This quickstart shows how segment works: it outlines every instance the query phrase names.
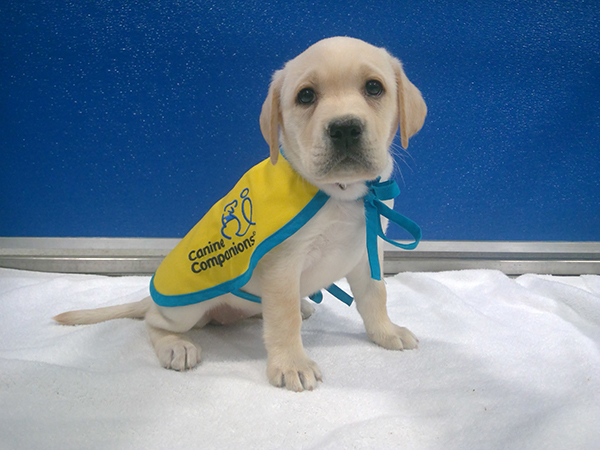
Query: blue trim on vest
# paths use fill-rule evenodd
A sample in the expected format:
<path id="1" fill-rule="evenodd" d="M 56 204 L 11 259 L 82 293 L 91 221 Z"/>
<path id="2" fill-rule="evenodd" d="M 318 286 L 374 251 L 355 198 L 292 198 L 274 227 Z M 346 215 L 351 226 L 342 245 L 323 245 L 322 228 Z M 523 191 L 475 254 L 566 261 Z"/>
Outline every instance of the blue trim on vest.
<path id="1" fill-rule="evenodd" d="M 198 303 L 228 293 L 232 293 L 248 300 L 256 302 L 258 297 L 240 290 L 250 279 L 253 271 L 259 261 L 265 254 L 297 232 L 303 226 L 321 209 L 328 200 L 330 196 L 319 190 L 306 206 L 291 220 L 275 233 L 264 240 L 257 246 L 250 259 L 249 267 L 244 273 L 233 279 L 219 285 L 201 291 L 177 295 L 164 295 L 158 292 L 154 286 L 154 275 L 150 284 L 150 291 L 153 301 L 160 306 L 168 307 L 185 306 Z"/>
<path id="2" fill-rule="evenodd" d="M 237 289 L 237 290 L 230 292 L 233 294 L 238 297 L 257 303 L 261 303 L 261 298 L 257 296 L 241 290 L 242 289 Z"/>
<path id="3" fill-rule="evenodd" d="M 372 278 L 378 280 L 382 277 L 378 253 L 377 238 L 379 237 L 397 247 L 407 250 L 416 248 L 422 236 L 421 229 L 416 223 L 385 205 L 382 201 L 396 198 L 401 193 L 397 184 L 393 179 L 383 182 L 378 178 L 366 183 L 368 191 L 364 198 L 366 229 L 366 244 L 369 264 Z M 290 221 L 274 234 L 260 243 L 251 257 L 249 267 L 243 274 L 229 281 L 202 291 L 178 295 L 162 295 L 155 289 L 153 276 L 150 285 L 150 292 L 154 302 L 161 306 L 167 307 L 184 306 L 193 304 L 229 293 L 252 302 L 261 303 L 260 297 L 240 290 L 250 279 L 253 271 L 260 259 L 272 249 L 294 234 L 303 226 L 322 208 L 329 198 L 324 192 L 318 191 L 311 201 Z M 386 237 L 381 225 L 381 216 L 403 228 L 411 234 L 415 241 L 409 244 L 398 243 Z M 333 284 L 324 289 L 349 306 L 353 303 L 353 297 L 348 294 L 336 285 Z M 323 300 L 322 291 L 318 292 L 308 297 L 314 302 L 319 303 Z"/>

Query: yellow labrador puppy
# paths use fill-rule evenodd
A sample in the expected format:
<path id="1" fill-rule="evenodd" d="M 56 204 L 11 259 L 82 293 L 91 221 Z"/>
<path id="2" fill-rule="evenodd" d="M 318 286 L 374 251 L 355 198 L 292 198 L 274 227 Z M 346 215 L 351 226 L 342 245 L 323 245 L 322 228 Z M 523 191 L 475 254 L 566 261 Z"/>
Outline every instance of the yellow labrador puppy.
<path id="1" fill-rule="evenodd" d="M 410 331 L 391 322 L 386 310 L 386 289 L 383 281 L 371 278 L 365 239 L 365 214 L 362 199 L 367 193 L 366 181 L 381 177 L 384 181 L 392 174 L 394 163 L 390 148 L 399 125 L 402 147 L 407 148 L 409 138 L 422 127 L 426 114 L 426 106 L 419 91 L 407 78 L 400 62 L 385 50 L 353 38 L 336 37 L 317 42 L 274 74 L 260 117 L 261 131 L 270 148 L 271 163 L 275 164 L 280 156 L 280 145 L 290 166 L 304 179 L 330 197 L 323 207 L 297 232 L 267 253 L 258 263 L 243 290 L 260 297 L 262 302 L 256 303 L 228 294 L 187 306 L 165 307 L 157 305 L 150 297 L 133 304 L 64 313 L 54 318 L 62 324 L 88 324 L 116 318 L 145 318 L 151 339 L 161 364 L 168 369 L 183 370 L 196 366 L 200 359 L 200 349 L 183 335 L 194 326 L 202 326 L 210 322 L 228 323 L 261 313 L 264 321 L 264 341 L 268 353 L 267 374 L 271 384 L 296 391 L 313 390 L 321 379 L 321 370 L 305 353 L 301 338 L 301 321 L 315 310 L 303 298 L 346 276 L 369 337 L 384 348 L 398 350 L 416 348 L 417 340 Z"/>

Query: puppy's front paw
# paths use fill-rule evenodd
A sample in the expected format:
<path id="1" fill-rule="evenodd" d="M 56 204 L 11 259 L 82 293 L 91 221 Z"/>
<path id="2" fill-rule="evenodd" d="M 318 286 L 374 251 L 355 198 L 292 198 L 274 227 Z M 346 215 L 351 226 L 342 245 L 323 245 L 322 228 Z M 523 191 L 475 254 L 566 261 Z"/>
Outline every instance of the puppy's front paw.
<path id="1" fill-rule="evenodd" d="M 402 350 L 406 349 L 408 350 L 417 348 L 418 344 L 418 340 L 415 335 L 406 328 L 398 326 L 390 322 L 389 326 L 383 326 L 376 330 L 369 330 L 368 333 L 372 341 L 385 348 L 392 350 Z"/>
<path id="2" fill-rule="evenodd" d="M 166 368 L 178 371 L 182 371 L 190 369 L 196 366 L 200 360 L 200 349 L 190 342 L 174 335 L 170 335 L 162 338 L 157 341 L 155 345 L 155 351 L 162 366 Z"/>
<path id="3" fill-rule="evenodd" d="M 319 368 L 315 362 L 305 356 L 290 359 L 286 358 L 269 358 L 267 369 L 267 373 L 270 383 L 277 387 L 284 387 L 290 390 L 298 392 L 305 390 L 311 391 L 317 387 L 318 381 L 322 381 L 322 376 Z"/>

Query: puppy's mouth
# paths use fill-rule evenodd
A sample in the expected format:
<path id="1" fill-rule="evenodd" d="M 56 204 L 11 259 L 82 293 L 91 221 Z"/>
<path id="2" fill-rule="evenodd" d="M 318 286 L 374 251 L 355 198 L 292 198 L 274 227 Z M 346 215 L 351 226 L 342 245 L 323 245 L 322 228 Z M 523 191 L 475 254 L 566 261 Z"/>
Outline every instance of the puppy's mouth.
<path id="1" fill-rule="evenodd" d="M 346 185 L 349 183 L 372 178 L 372 174 L 376 173 L 377 169 L 371 160 L 360 153 L 356 153 L 351 155 L 336 155 L 332 156 L 321 163 L 315 175 L 320 180 L 337 183 L 341 186 Z"/>
<path id="2" fill-rule="evenodd" d="M 322 165 L 319 172 L 322 176 L 315 180 L 317 185 L 329 195 L 344 200 L 354 200 L 365 195 L 365 182 L 375 178 L 380 174 L 372 163 L 363 161 L 359 162 L 345 158 L 336 162 L 330 160 L 326 165 Z"/>

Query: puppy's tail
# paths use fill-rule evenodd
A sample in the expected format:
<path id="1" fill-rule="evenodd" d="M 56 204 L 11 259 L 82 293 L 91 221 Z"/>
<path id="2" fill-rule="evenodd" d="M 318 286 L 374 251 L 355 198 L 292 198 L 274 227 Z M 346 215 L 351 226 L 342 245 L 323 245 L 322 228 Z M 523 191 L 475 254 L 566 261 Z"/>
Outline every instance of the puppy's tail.
<path id="1" fill-rule="evenodd" d="M 69 325 L 73 325 L 92 324 L 119 318 L 126 318 L 143 319 L 148 310 L 152 301 L 149 296 L 138 302 L 114 306 L 104 307 L 94 309 L 71 311 L 63 313 L 52 318 L 60 324 Z"/>

